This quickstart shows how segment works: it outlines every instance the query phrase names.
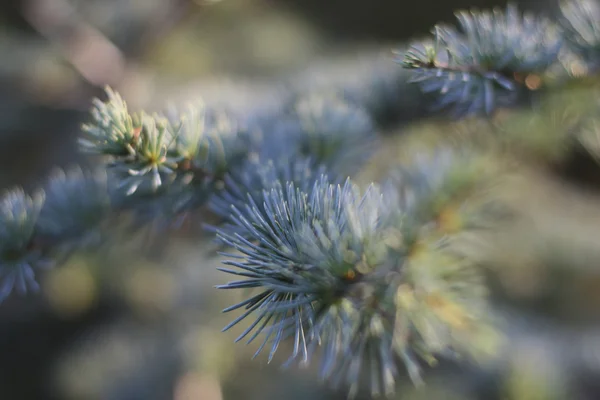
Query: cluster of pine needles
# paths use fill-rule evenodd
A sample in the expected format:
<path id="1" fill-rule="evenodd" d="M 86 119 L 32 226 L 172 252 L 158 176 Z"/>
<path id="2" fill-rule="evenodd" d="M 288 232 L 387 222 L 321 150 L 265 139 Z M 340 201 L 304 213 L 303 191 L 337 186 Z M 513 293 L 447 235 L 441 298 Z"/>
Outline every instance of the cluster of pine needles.
<path id="1" fill-rule="evenodd" d="M 398 52 L 400 64 L 432 102 L 431 114 L 462 118 L 471 128 L 466 141 L 441 140 L 433 146 L 418 146 L 407 140 L 405 156 L 396 158 L 378 182 L 360 186 L 357 177 L 385 142 L 371 109 L 344 94 L 344 90 L 290 94 L 282 111 L 250 123 L 223 109 L 214 109 L 202 102 L 151 114 L 131 111 L 120 95 L 107 88 L 105 100 L 94 100 L 90 120 L 82 129 L 79 149 L 100 160 L 96 169 L 77 167 L 51 172 L 46 185 L 33 194 L 16 188 L 3 196 L 0 208 L 0 297 L 38 290 L 37 277 L 45 267 L 63 263 L 75 252 L 111 245 L 115 228 L 173 230 L 199 209 L 212 216 L 208 227 L 223 249 L 224 272 L 236 277 L 217 288 L 242 292 L 248 297 L 226 309 L 239 314 L 224 330 L 242 326 L 236 341 L 259 342 L 256 355 L 265 351 L 271 361 L 284 340 L 291 340 L 293 349 L 288 363 L 311 364 L 318 357 L 320 377 L 355 394 L 364 386 L 374 395 L 394 393 L 398 380 L 407 373 L 414 382 L 420 382 L 422 365 L 433 365 L 440 357 L 454 359 L 479 356 L 494 335 L 488 292 L 480 260 L 486 238 L 515 214 L 497 193 L 503 176 L 521 165 L 517 155 L 544 160 L 582 148 L 595 158 L 600 156 L 599 96 L 579 107 L 564 108 L 569 91 L 596 73 L 600 56 L 600 7 L 593 1 L 564 2 L 559 20 L 520 13 L 514 6 L 491 11 L 457 12 L 458 26 L 436 25 L 430 37 Z M 529 134 L 542 123 L 542 138 Z"/>

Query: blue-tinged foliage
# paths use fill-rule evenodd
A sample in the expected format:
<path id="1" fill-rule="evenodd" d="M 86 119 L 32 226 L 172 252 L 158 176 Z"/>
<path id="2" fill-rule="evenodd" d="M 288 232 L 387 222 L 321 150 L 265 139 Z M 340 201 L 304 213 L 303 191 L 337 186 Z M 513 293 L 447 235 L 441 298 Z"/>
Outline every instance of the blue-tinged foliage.
<path id="1" fill-rule="evenodd" d="M 216 186 L 221 184 L 227 174 L 240 168 L 247 158 L 250 147 L 250 138 L 246 129 L 242 126 L 226 111 L 209 109 L 201 101 L 180 111 L 172 107 L 166 114 L 169 121 L 169 125 L 176 139 L 174 145 L 173 152 L 178 156 L 178 178 L 169 190 L 165 203 L 172 210 L 167 215 L 172 215 L 191 210 L 205 203 L 216 190 Z"/>
<path id="2" fill-rule="evenodd" d="M 379 217 L 383 211 L 383 204 L 377 190 L 372 187 L 366 194 L 361 196 L 356 186 L 347 181 L 343 186 L 330 184 L 325 177 L 321 177 L 307 194 L 291 183 L 264 192 L 264 209 L 259 209 L 251 198 L 243 211 L 233 207 L 232 223 L 248 234 L 244 238 L 233 229 L 218 232 L 218 238 L 237 252 L 227 256 L 231 259 L 225 263 L 235 268 L 223 270 L 229 273 L 248 278 L 219 286 L 224 289 L 259 288 L 262 292 L 226 310 L 229 311 L 243 307 L 246 311 L 226 328 L 230 328 L 251 314 L 257 314 L 257 319 L 237 340 L 243 339 L 254 330 L 249 342 L 255 339 L 262 330 L 268 333 L 262 347 L 271 339 L 271 359 L 282 339 L 294 334 L 300 349 L 305 349 L 312 334 L 310 329 L 316 322 L 321 314 L 347 294 L 350 287 L 364 276 L 386 261 L 386 247 L 382 240 Z"/>
<path id="3" fill-rule="evenodd" d="M 391 281 L 387 288 L 380 286 L 378 294 L 366 284 L 355 285 L 353 293 L 332 306 L 319 318 L 314 327 L 308 352 L 311 356 L 320 344 L 321 348 L 321 363 L 319 371 L 322 379 L 329 381 L 335 387 L 349 387 L 349 397 L 355 396 L 361 388 L 361 382 L 368 381 L 366 385 L 373 396 L 394 394 L 400 370 L 399 365 L 403 360 L 394 350 L 394 321 L 389 315 L 395 315 L 395 306 L 392 302 L 384 303 L 380 300 L 394 297 L 395 284 Z"/>
<path id="4" fill-rule="evenodd" d="M 442 185 L 447 181 L 444 178 L 448 176 L 456 165 L 462 162 L 467 163 L 469 162 L 463 157 L 467 154 L 458 154 L 450 148 L 443 148 L 431 153 L 416 153 L 410 163 L 402 164 L 397 165 L 391 168 L 385 181 L 383 186 L 387 197 L 395 198 L 399 209 L 403 210 L 410 213 L 415 212 L 425 197 L 431 196 L 432 193 L 439 190 Z"/>
<path id="5" fill-rule="evenodd" d="M 329 173 L 344 177 L 353 176 L 370 157 L 378 142 L 373 121 L 363 108 L 343 100 L 340 96 L 318 93 L 293 98 L 287 110 L 281 117 L 263 124 L 263 136 L 259 143 L 258 153 L 264 160 L 299 156 L 310 157 L 317 164 L 324 165 Z"/>
<path id="6" fill-rule="evenodd" d="M 600 61 L 600 4 L 594 0 L 571 0 L 569 1 L 562 1 L 560 4 L 563 17 L 561 21 L 564 31 L 565 38 L 570 48 L 583 59 L 586 64 L 592 69 L 598 68 Z"/>
<path id="7" fill-rule="evenodd" d="M 207 181 L 214 182 L 221 179 L 233 164 L 243 161 L 247 148 L 247 141 L 242 130 L 228 114 L 214 110 L 208 110 L 200 103 L 188 107 L 182 112 L 175 108 L 168 110 L 165 115 L 153 114 L 130 115 L 124 100 L 107 88 L 108 99 L 105 103 L 96 100 L 92 110 L 93 122 L 84 126 L 85 136 L 79 141 L 82 149 L 92 153 L 108 155 L 107 165 L 118 180 L 118 187 L 122 187 L 127 196 L 137 193 L 143 196 L 154 193 L 166 191 L 174 182 L 179 186 L 200 181 L 202 188 Z"/>
<path id="8" fill-rule="evenodd" d="M 83 170 L 77 166 L 66 170 L 58 169 L 53 172 L 49 180 L 44 187 L 45 200 L 36 224 L 36 232 L 42 237 L 57 243 L 57 247 L 74 249 L 100 244 L 102 232 L 101 225 L 106 221 L 111 210 L 110 191 L 106 170 Z"/>
<path id="9" fill-rule="evenodd" d="M 243 163 L 249 150 L 249 137 L 229 113 L 219 110 L 208 109 L 201 101 L 182 109 L 171 107 L 163 114 L 148 114 L 130 115 L 125 103 L 118 95 L 107 89 L 108 98 L 105 103 L 96 100 L 92 111 L 93 121 L 84 127 L 84 136 L 80 141 L 82 149 L 88 152 L 107 156 L 108 179 L 111 183 L 111 204 L 118 209 L 134 211 L 134 226 L 151 222 L 160 227 L 172 226 L 182 215 L 202 205 L 207 201 L 228 172 Z"/>
<path id="10" fill-rule="evenodd" d="M 250 139 L 244 127 L 229 113 L 223 110 L 208 109 L 203 102 L 197 102 L 186 107 L 182 110 L 172 107 L 165 113 L 169 123 L 169 127 L 175 140 L 171 150 L 173 154 L 177 156 L 181 172 L 194 175 L 196 179 L 212 181 L 221 179 L 227 172 L 244 161 L 250 145 Z"/>
<path id="11" fill-rule="evenodd" d="M 364 195 L 349 180 L 343 185 L 332 185 L 322 176 L 309 191 L 304 191 L 290 183 L 264 191 L 262 200 L 249 196 L 246 204 L 238 201 L 231 209 L 230 226 L 218 231 L 220 241 L 237 252 L 228 254 L 223 271 L 245 278 L 219 286 L 223 289 L 258 289 L 257 293 L 224 311 L 243 309 L 243 313 L 224 329 L 227 330 L 253 315 L 255 319 L 237 339 L 252 342 L 262 333 L 265 337 L 256 355 L 269 345 L 271 361 L 282 340 L 293 336 L 294 350 L 289 362 L 300 360 L 303 365 L 309 362 L 318 349 L 321 354 L 321 376 L 332 383 L 351 386 L 351 394 L 357 392 L 359 378 L 365 374 L 370 377 L 369 385 L 373 394 L 393 392 L 399 373 L 398 364 L 405 363 L 413 379 L 419 379 L 419 367 L 414 357 L 420 355 L 429 358 L 455 348 L 454 336 L 461 328 L 452 326 L 434 310 L 427 311 L 428 295 L 440 296 L 453 304 L 453 313 L 469 315 L 468 319 L 477 314 L 470 306 L 485 304 L 480 285 L 462 287 L 464 273 L 477 274 L 467 259 L 458 270 L 450 256 L 443 256 L 443 241 L 422 226 L 414 227 L 413 235 L 403 235 L 405 223 L 415 219 L 410 214 L 414 207 L 394 197 L 386 199 L 376 187 L 371 186 Z M 442 173 L 420 168 L 419 173 L 430 174 L 433 186 L 441 186 Z M 424 264 L 421 248 L 428 248 L 429 259 L 442 262 Z M 436 327 L 436 332 L 420 332 L 425 326 Z M 436 342 L 426 334 L 439 336 Z M 443 161 L 438 167 L 448 171 Z M 414 296 L 407 304 L 406 296 Z M 435 273 L 437 281 L 430 280 Z"/>
<path id="12" fill-rule="evenodd" d="M 201 102 L 155 114 L 130 113 L 121 97 L 107 88 L 107 102 L 95 101 L 90 124 L 84 126 L 81 149 L 101 157 L 107 170 L 100 173 L 75 170 L 55 173 L 45 187 L 45 203 L 41 197 L 30 198 L 19 190 L 4 197 L 0 217 L 0 301 L 15 288 L 21 292 L 37 289 L 34 274 L 54 248 L 71 249 L 98 243 L 102 223 L 118 215 L 119 228 L 147 226 L 165 228 L 180 223 L 187 213 L 206 204 L 220 220 L 215 230 L 219 243 L 228 248 L 222 271 L 239 277 L 219 289 L 243 289 L 248 298 L 224 310 L 242 312 L 224 330 L 245 325 L 236 341 L 260 342 L 256 356 L 266 349 L 270 362 L 284 340 L 291 339 L 294 348 L 286 365 L 310 363 L 320 357 L 320 376 L 331 384 L 349 387 L 351 396 L 367 388 L 372 395 L 392 394 L 404 367 L 415 382 L 420 382 L 421 363 L 434 363 L 438 357 L 469 354 L 481 342 L 477 336 L 487 328 L 487 296 L 480 269 L 460 241 L 497 216 L 494 199 L 484 192 L 492 185 L 498 171 L 491 160 L 461 148 L 442 148 L 426 154 L 407 148 L 408 160 L 392 169 L 381 190 L 373 184 L 363 192 L 350 180 L 372 155 L 378 140 L 372 115 L 382 104 L 361 92 L 347 98 L 321 93 L 295 94 L 280 114 L 248 119 L 260 126 L 260 135 L 250 134 L 227 113 L 207 107 Z M 458 12 L 458 27 L 436 26 L 431 44 L 416 44 L 403 56 L 402 63 L 423 91 L 437 95 L 436 108 L 449 110 L 456 116 L 491 113 L 499 107 L 513 105 L 521 91 L 535 82 L 555 63 L 562 47 L 562 31 L 545 19 L 523 14 L 510 4 L 505 10 Z M 591 58 L 597 51 L 595 22 L 586 20 L 584 1 L 578 8 L 563 7 L 568 42 L 584 57 Z M 390 95 L 374 81 L 366 85 Z"/>
<path id="13" fill-rule="evenodd" d="M 279 157 L 274 161 L 270 159 L 265 160 L 258 157 L 248 159 L 241 167 L 225 177 L 223 189 L 218 191 L 211 199 L 210 204 L 211 210 L 222 219 L 223 225 L 219 228 L 223 231 L 233 230 L 242 236 L 246 236 L 250 233 L 237 224 L 231 224 L 234 208 L 243 213 L 247 211 L 246 205 L 250 203 L 255 204 L 261 214 L 265 212 L 264 192 L 273 189 L 282 189 L 289 183 L 293 183 L 295 187 L 305 193 L 309 192 L 315 183 L 321 176 L 326 174 L 326 168 L 315 164 L 310 158 L 289 158 Z M 338 183 L 339 179 L 332 179 L 331 182 Z"/>
<path id="14" fill-rule="evenodd" d="M 540 74 L 556 62 L 562 43 L 562 38 L 557 27 L 544 18 L 521 14 L 515 6 L 509 4 L 505 10 L 460 12 L 456 13 L 459 27 L 438 25 L 433 30 L 433 44 L 416 44 L 402 56 L 401 62 L 404 67 L 413 70 L 412 82 L 417 82 L 425 93 L 435 93 L 437 97 L 433 109 L 449 109 L 454 116 L 461 117 L 470 114 L 490 114 L 497 108 L 514 104 L 525 77 L 530 74 Z"/>
<path id="15" fill-rule="evenodd" d="M 358 170 L 371 155 L 377 140 L 373 123 L 369 115 L 362 109 L 333 96 L 313 95 L 299 99 L 294 105 L 294 114 L 298 119 L 301 129 L 301 135 L 298 139 L 300 154 L 313 158 L 318 162 L 327 166 L 331 171 L 345 176 L 352 175 Z"/>
<path id="16" fill-rule="evenodd" d="M 36 292 L 39 288 L 35 275 L 37 269 L 50 267 L 50 262 L 45 256 L 42 251 L 33 240 L 36 223 L 45 198 L 41 192 L 31 197 L 20 190 L 15 190 L 5 194 L 0 201 L 0 301 L 5 299 L 15 290 L 21 294 L 31 291 Z"/>

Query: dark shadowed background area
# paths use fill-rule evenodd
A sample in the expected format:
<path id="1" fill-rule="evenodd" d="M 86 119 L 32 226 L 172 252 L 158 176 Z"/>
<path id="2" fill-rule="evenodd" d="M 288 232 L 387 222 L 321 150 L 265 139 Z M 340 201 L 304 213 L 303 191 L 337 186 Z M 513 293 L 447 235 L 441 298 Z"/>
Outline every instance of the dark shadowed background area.
<path id="1" fill-rule="evenodd" d="M 76 137 L 94 96 L 101 96 L 104 85 L 110 85 L 126 99 L 132 108 L 159 108 L 171 101 L 186 101 L 200 97 L 241 110 L 267 104 L 280 83 L 295 77 L 323 73 L 324 80 L 340 71 L 355 71 L 353 80 L 361 81 L 360 68 L 411 38 L 427 34 L 433 23 L 452 20 L 454 10 L 467 7 L 488 8 L 506 3 L 485 0 L 91 0 L 1 0 L 0 11 L 0 186 L 4 189 L 16 184 L 31 186 L 44 179 L 52 167 L 85 162 L 77 152 Z M 219 312 L 232 298 L 211 288 L 224 279 L 214 268 L 219 262 L 208 245 L 184 234 L 172 239 L 156 254 L 142 254 L 125 250 L 107 254 L 83 256 L 44 276 L 42 292 L 34 296 L 11 298 L 0 306 L 0 399 L 216 400 L 225 399 L 327 399 L 344 397 L 315 383 L 314 371 L 280 371 L 276 364 L 267 366 L 263 357 L 251 362 L 252 349 L 232 344 L 235 335 L 219 331 L 230 319 Z M 459 393 L 476 393 L 486 398 L 486 378 L 459 384 L 453 377 L 465 373 L 449 367 L 440 388 L 458 386 L 454 397 L 452 390 L 419 394 L 407 383 L 403 398 L 473 398 Z M 418 103 L 409 90 L 395 94 L 410 112 L 396 114 L 399 119 L 419 114 Z M 514 2 L 529 10 L 552 12 L 557 5 L 551 0 L 525 0 Z M 386 71 L 397 68 L 390 57 Z"/>

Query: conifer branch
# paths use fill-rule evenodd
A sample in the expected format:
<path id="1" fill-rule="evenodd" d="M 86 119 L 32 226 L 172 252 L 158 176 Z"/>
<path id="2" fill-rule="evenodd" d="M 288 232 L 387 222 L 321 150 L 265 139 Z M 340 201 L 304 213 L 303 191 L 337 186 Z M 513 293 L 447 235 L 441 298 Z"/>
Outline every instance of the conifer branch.
<path id="1" fill-rule="evenodd" d="M 580 57 L 581 57 L 589 72 L 594 72 L 598 67 L 600 60 L 600 6 L 597 1 L 589 0 L 571 0 L 569 1 L 561 1 L 560 5 L 562 13 L 561 24 L 563 28 L 565 38 L 571 50 Z"/>
<path id="2" fill-rule="evenodd" d="M 522 15 L 514 5 L 509 4 L 505 10 L 457 12 L 458 28 L 440 25 L 435 26 L 432 31 L 433 37 L 432 44 L 417 43 L 402 56 L 401 62 L 403 67 L 414 71 L 412 82 L 419 83 L 423 92 L 439 94 L 433 107 L 438 110 L 449 108 L 456 118 L 471 114 L 491 114 L 496 108 L 514 104 L 517 98 L 517 90 L 523 87 L 525 78 L 529 75 L 540 75 L 556 62 L 563 40 L 558 27 L 547 19 L 526 14 Z"/>
<path id="3" fill-rule="evenodd" d="M 222 271 L 236 278 L 217 287 L 224 290 L 243 290 L 247 297 L 223 311 L 240 313 L 224 330 L 244 326 L 236 341 L 260 342 L 256 356 L 266 351 L 271 362 L 289 338 L 293 346 L 287 364 L 311 365 L 318 357 L 320 376 L 334 386 L 345 386 L 351 396 L 367 389 L 372 395 L 391 395 L 405 370 L 416 383 L 422 382 L 422 366 L 443 358 L 475 354 L 494 323 L 480 261 L 464 244 L 507 219 L 509 209 L 490 189 L 503 175 L 502 166 L 480 150 L 439 146 L 430 153 L 408 150 L 409 159 L 392 166 L 382 184 L 371 183 L 364 191 L 355 182 L 355 176 L 380 145 L 374 109 L 338 95 L 295 93 L 280 114 L 256 119 L 245 127 L 230 113 L 198 102 L 182 109 L 174 107 L 158 113 L 132 112 L 120 95 L 107 88 L 107 100 L 94 100 L 89 123 L 84 125 L 79 143 L 81 151 L 100 158 L 100 166 L 89 170 L 77 168 L 53 172 L 40 192 L 30 196 L 20 189 L 9 192 L 0 200 L 0 301 L 15 291 L 23 293 L 38 290 L 37 273 L 48 265 L 58 264 L 75 251 L 95 248 L 115 234 L 116 221 L 132 216 L 135 229 L 152 223 L 164 229 L 178 223 L 187 213 L 198 209 L 217 217 L 216 226 L 209 227 L 225 250 Z M 541 79 L 568 50 L 593 65 L 599 49 L 596 9 L 584 0 L 562 5 L 565 18 L 560 25 L 544 18 L 523 15 L 510 5 L 505 10 L 457 12 L 459 27 L 435 26 L 432 43 L 416 43 L 402 57 L 402 66 L 410 71 L 424 92 L 437 96 L 435 106 L 462 118 L 472 114 L 491 115 L 498 107 L 513 106 L 521 90 L 535 90 L 531 77 Z M 590 122 L 588 135 L 579 137 L 596 154 L 598 127 Z"/>

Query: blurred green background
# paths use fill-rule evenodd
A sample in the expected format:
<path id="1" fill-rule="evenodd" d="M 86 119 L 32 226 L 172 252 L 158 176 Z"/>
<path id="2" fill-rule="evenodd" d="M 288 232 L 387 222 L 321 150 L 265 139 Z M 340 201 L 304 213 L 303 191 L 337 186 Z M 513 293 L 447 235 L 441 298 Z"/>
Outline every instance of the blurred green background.
<path id="1" fill-rule="evenodd" d="M 486 0 L 422 0 L 414 2 L 387 0 L 4 0 L 0 1 L 0 186 L 8 188 L 16 184 L 32 186 L 44 179 L 52 167 L 88 162 L 78 154 L 75 140 L 93 97 L 102 95 L 102 87 L 108 83 L 126 99 L 132 108 L 158 109 L 170 102 L 183 102 L 201 97 L 208 103 L 226 105 L 244 115 L 274 105 L 283 86 L 294 81 L 328 82 L 338 79 L 356 86 L 378 73 L 403 75 L 388 53 L 413 37 L 425 34 L 438 21 L 451 21 L 454 10 L 471 6 L 486 8 L 505 3 Z M 228 278 L 214 269 L 220 263 L 210 243 L 186 232 L 160 239 L 163 245 L 146 255 L 131 250 L 137 243 L 99 254 L 82 255 L 44 276 L 40 295 L 11 298 L 0 306 L 0 399 L 214 400 L 229 399 L 341 399 L 345 396 L 317 383 L 315 371 L 281 370 L 277 361 L 268 366 L 263 356 L 251 362 L 254 346 L 232 345 L 236 334 L 219 332 L 232 316 L 219 314 L 238 294 L 216 292 L 212 287 Z M 600 398 L 597 376 L 590 372 L 600 369 L 600 359 L 588 349 L 600 349 L 597 335 L 568 328 L 566 332 L 542 328 L 548 323 L 525 315 L 512 326 L 522 334 L 502 363 L 483 371 L 471 366 L 441 365 L 428 381 L 427 390 L 417 390 L 407 380 L 400 390 L 399 399 L 525 399 Z M 425 113 L 413 88 L 402 84 L 392 89 L 397 97 L 396 119 L 389 130 L 396 133 L 405 120 Z M 538 290 L 538 279 L 525 279 L 513 270 L 503 276 L 520 296 Z M 553 11 L 555 0 L 530 0 L 518 2 L 525 9 Z M 569 363 L 576 365 L 577 391 L 565 393 L 566 380 L 574 379 L 560 372 Z M 597 278 L 588 282 L 590 295 L 599 287 Z M 502 368 L 502 384 L 493 377 Z"/>

